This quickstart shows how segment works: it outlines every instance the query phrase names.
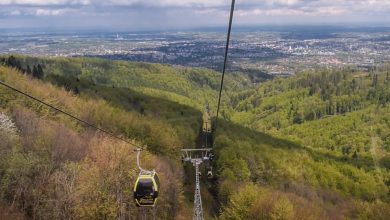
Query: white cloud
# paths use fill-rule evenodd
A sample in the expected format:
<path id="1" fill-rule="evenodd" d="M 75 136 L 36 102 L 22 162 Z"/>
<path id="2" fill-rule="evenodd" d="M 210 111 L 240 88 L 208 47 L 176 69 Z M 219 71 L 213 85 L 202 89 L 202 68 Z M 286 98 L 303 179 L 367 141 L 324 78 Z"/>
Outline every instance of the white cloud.
<path id="1" fill-rule="evenodd" d="M 44 6 L 63 5 L 87 5 L 91 4 L 91 1 L 89 0 L 0 0 L 0 5 L 30 5 L 34 6 L 35 5 L 40 6 Z"/>
<path id="2" fill-rule="evenodd" d="M 61 6 L 93 5 L 97 6 L 101 5 L 112 6 L 136 6 L 159 7 L 207 7 L 205 8 L 228 6 L 230 5 L 230 0 L 0 0 L 0 5 L 21 6 L 25 5 L 34 6 Z M 236 0 L 237 7 L 243 6 L 247 6 L 264 9 L 275 8 L 290 8 L 313 7 L 329 6 L 330 7 L 350 7 L 361 6 L 363 5 L 369 8 L 390 7 L 390 0 L 338 0 L 336 1 L 326 0 L 252 0 Z"/>
<path id="3" fill-rule="evenodd" d="M 175 23 L 182 22 L 184 27 L 187 21 L 189 27 L 191 24 L 200 25 L 200 20 L 207 25 L 214 25 L 225 24 L 231 0 L 0 0 L 0 19 L 28 16 L 35 16 L 43 21 L 44 19 L 49 20 L 44 16 L 54 16 L 59 20 L 66 20 L 70 17 L 84 21 L 96 22 L 97 17 L 104 21 L 117 19 L 120 15 L 122 17 L 115 23 L 120 23 L 132 16 L 131 14 L 138 14 L 131 19 L 139 21 L 139 18 L 150 19 L 149 23 L 154 24 L 158 18 L 163 24 L 165 20 Z M 317 21 L 326 22 L 330 20 L 343 22 L 347 20 L 372 21 L 390 22 L 390 0 L 236 0 L 236 15 L 235 20 L 238 24 L 267 22 L 281 21 L 292 22 L 296 21 L 309 22 Z M 55 21 L 46 21 L 52 23 Z"/>
<path id="4" fill-rule="evenodd" d="M 40 9 L 36 9 L 35 14 L 35 15 L 40 16 L 56 16 L 64 14 L 67 11 L 64 9 L 53 9 L 55 10 L 49 9 L 44 9 L 38 8 Z"/>
<path id="5" fill-rule="evenodd" d="M 15 16 L 17 16 L 22 14 L 20 10 L 14 10 L 10 12 L 10 15 Z"/>

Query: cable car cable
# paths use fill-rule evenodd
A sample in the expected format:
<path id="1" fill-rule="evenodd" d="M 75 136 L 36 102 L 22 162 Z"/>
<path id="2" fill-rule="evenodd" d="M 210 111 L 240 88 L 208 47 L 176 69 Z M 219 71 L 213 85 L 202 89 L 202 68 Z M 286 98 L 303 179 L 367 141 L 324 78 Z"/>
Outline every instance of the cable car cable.
<path id="1" fill-rule="evenodd" d="M 105 133 L 114 138 L 122 141 L 127 143 L 136 148 L 139 149 L 143 150 L 144 148 L 130 142 L 125 139 L 118 136 L 117 136 L 111 132 L 104 129 L 100 128 L 95 125 L 77 117 L 58 108 L 41 100 L 22 91 L 17 89 L 14 87 L 2 81 L 0 81 L 0 84 L 10 89 L 27 97 L 40 103 L 57 111 L 58 112 L 68 116 L 69 117 L 79 122 L 83 123 L 88 126 L 93 128 L 101 132 Z"/>
<path id="2" fill-rule="evenodd" d="M 215 133 L 217 126 L 220 108 L 221 99 L 223 87 L 225 73 L 226 71 L 227 59 L 229 47 L 231 31 L 235 5 L 235 0 L 232 0 L 231 8 L 230 13 L 229 23 L 227 37 L 225 52 L 224 59 L 223 69 L 221 79 L 219 94 L 218 101 L 217 109 L 215 126 L 214 131 Z"/>

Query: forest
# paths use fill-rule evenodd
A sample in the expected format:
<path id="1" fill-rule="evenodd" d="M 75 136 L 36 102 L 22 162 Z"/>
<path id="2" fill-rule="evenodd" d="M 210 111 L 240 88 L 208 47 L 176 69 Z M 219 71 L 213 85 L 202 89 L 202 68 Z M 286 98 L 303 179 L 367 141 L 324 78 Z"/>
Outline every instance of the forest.
<path id="1" fill-rule="evenodd" d="M 214 138 L 215 159 L 213 164 L 216 175 L 214 181 L 203 181 L 202 190 L 207 219 L 388 219 L 390 215 L 390 86 L 389 65 L 382 65 L 368 73 L 352 68 L 319 70 L 300 73 L 290 78 L 275 78 L 259 83 L 253 83 L 249 77 L 234 73 L 227 74 L 223 95 L 222 112 Z M 162 185 L 161 199 L 156 209 L 158 219 L 189 219 L 192 215 L 192 175 L 188 175 L 180 161 L 180 149 L 194 147 L 202 122 L 202 112 L 206 103 L 210 105 L 213 114 L 218 93 L 220 74 L 211 70 L 176 66 L 85 58 L 42 58 L 14 55 L 0 57 L 0 80 L 116 134 L 148 149 L 142 159 L 147 168 L 154 168 L 159 172 Z M 0 145 L 0 217 L 7 219 L 115 219 L 123 216 L 128 219 L 137 219 L 138 211 L 131 198 L 132 185 L 138 173 L 135 161 L 134 147 L 98 132 L 4 87 L 0 87 L 0 134 L 2 141 Z"/>

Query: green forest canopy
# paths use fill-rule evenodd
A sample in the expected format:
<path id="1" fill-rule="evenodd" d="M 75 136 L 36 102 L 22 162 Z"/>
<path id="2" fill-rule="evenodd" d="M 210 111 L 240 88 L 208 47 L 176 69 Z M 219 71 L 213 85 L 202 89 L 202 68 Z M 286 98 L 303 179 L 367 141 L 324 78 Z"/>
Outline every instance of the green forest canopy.
<path id="1" fill-rule="evenodd" d="M 349 218 L 372 219 L 385 219 L 389 216 L 390 120 L 390 82 L 388 68 L 383 67 L 369 73 L 361 72 L 350 69 L 334 70 L 324 70 L 302 73 L 290 78 L 277 78 L 253 87 L 245 77 L 229 73 L 224 93 L 222 119 L 215 140 L 216 159 L 215 164 L 218 177 L 218 197 L 222 210 L 220 219 L 246 219 L 250 217 L 264 219 L 340 219 Z M 201 125 L 201 111 L 206 101 L 213 105 L 217 94 L 219 74 L 205 69 L 194 69 L 161 65 L 85 58 L 54 58 L 48 59 L 16 56 L 15 60 L 3 59 L 3 65 L 14 67 L 27 74 L 23 76 L 12 69 L 2 68 L 0 78 L 20 88 L 28 89 L 36 95 L 63 107 L 112 131 L 149 146 L 151 150 L 159 155 L 174 155 L 181 146 L 193 146 Z M 17 122 L 20 115 L 16 112 L 30 112 L 53 122 L 66 125 L 85 141 L 86 130 L 69 120 L 1 88 L 3 94 L 0 107 Z M 1 166 L 8 179 L 2 179 L 2 201 L 8 203 L 18 186 L 9 184 L 9 173 L 17 166 L 7 161 Z M 102 209 L 86 210 L 72 206 L 68 215 L 78 216 L 82 213 L 96 217 L 96 210 L 117 215 L 118 209 L 115 202 Z M 33 203 L 26 209 L 20 209 L 30 215 L 45 216 L 38 211 L 43 208 Z M 68 158 L 49 169 L 49 174 L 61 171 L 69 162 Z M 43 76 L 38 77 L 27 71 L 29 66 L 42 66 Z M 18 132 L 14 141 L 21 147 L 26 145 L 22 132 Z M 39 173 L 48 171 L 25 171 L 24 179 L 32 182 L 30 187 L 37 188 L 35 180 L 29 179 L 29 172 Z M 50 148 L 29 147 L 27 153 L 33 155 Z M 72 164 L 81 165 L 90 157 L 87 152 Z M 48 160 L 54 162 L 52 157 L 35 156 L 35 160 Z M 54 195 L 49 193 L 43 198 L 39 197 L 34 199 L 52 199 Z M 178 211 L 170 214 L 177 217 L 186 215 Z M 75 204 L 89 196 L 72 200 Z M 43 79 L 46 83 L 29 78 L 29 74 L 34 78 Z M 15 152 L 26 153 L 13 150 L 10 158 L 16 157 Z M 180 192 L 173 197 L 180 201 Z M 19 183 L 22 179 L 13 179 L 14 183 Z M 83 111 L 87 105 L 92 111 Z M 53 92 L 47 93 L 48 87 Z"/>

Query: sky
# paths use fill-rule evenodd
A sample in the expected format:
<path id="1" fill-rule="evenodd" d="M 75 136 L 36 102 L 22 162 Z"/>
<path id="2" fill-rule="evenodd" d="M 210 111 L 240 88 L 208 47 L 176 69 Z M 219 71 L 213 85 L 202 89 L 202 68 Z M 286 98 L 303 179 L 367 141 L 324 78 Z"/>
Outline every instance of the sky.
<path id="1" fill-rule="evenodd" d="M 189 29 L 194 28 L 226 26 L 228 18 L 231 0 L 0 0 L 0 29 L 5 28 L 39 29 L 43 28 L 62 29 L 77 29 L 122 30 L 127 31 L 150 30 Z M 236 0 L 236 8 L 234 20 L 234 25 L 245 26 L 305 24 L 350 24 L 381 25 L 390 26 L 390 0 Z"/>

